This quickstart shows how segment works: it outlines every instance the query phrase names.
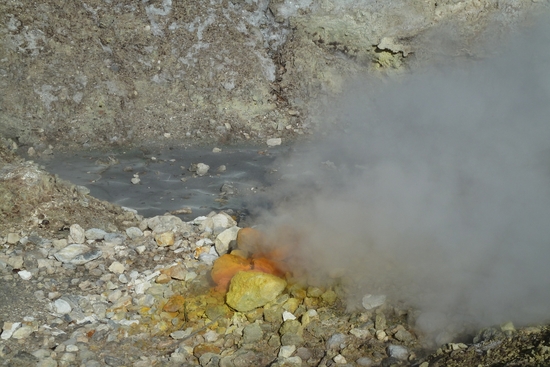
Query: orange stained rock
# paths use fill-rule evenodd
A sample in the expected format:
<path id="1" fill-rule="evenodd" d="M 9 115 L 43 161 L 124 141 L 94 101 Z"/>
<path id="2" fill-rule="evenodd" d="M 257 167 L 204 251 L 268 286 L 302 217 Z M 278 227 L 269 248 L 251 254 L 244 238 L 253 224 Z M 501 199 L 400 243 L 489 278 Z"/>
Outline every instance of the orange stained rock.
<path id="1" fill-rule="evenodd" d="M 184 297 L 180 295 L 173 295 L 163 307 L 163 311 L 168 312 L 177 312 L 183 310 L 184 305 L 185 301 Z"/>
<path id="2" fill-rule="evenodd" d="M 246 270 L 250 270 L 252 267 L 250 260 L 243 258 L 239 256 L 228 254 L 224 254 L 215 261 L 212 268 L 211 275 L 212 279 L 217 286 L 218 290 L 227 290 L 230 282 L 232 278 L 237 272 Z"/>
<path id="3" fill-rule="evenodd" d="M 252 261 L 253 265 L 253 269 L 266 273 L 272 274 L 280 277 L 284 275 L 285 273 L 283 264 L 281 264 L 275 261 L 271 260 L 267 258 L 262 257 L 260 258 L 254 258 Z"/>

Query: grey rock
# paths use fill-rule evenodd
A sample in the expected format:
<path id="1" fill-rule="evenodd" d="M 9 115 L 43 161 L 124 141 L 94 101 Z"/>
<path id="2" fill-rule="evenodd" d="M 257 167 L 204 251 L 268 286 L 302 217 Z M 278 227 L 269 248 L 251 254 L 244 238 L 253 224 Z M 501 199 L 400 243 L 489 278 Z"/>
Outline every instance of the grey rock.
<path id="1" fill-rule="evenodd" d="M 54 311 L 58 314 L 67 314 L 71 312 L 72 308 L 70 304 L 66 301 L 62 299 L 57 299 L 53 304 Z"/>
<path id="2" fill-rule="evenodd" d="M 409 353 L 408 349 L 402 346 L 398 345 L 390 344 L 387 348 L 388 355 L 391 357 L 401 360 L 407 360 L 409 355 Z"/>
<path id="3" fill-rule="evenodd" d="M 126 229 L 126 233 L 130 239 L 135 239 L 143 236 L 143 234 L 142 230 L 137 227 L 130 227 Z"/>
<path id="4" fill-rule="evenodd" d="M 363 297 L 362 302 L 363 307 L 367 310 L 369 310 L 382 306 L 386 301 L 386 296 L 384 295 L 376 295 L 368 294 Z"/>
<path id="5" fill-rule="evenodd" d="M 105 356 L 104 359 L 105 364 L 112 367 L 121 367 L 126 365 L 124 361 L 124 360 L 121 359 L 116 357 L 110 356 Z"/>
<path id="6" fill-rule="evenodd" d="M 258 323 L 253 323 L 246 326 L 243 331 L 243 343 L 247 344 L 252 343 L 254 343 L 262 339 L 263 335 L 263 331 Z"/>
<path id="7" fill-rule="evenodd" d="M 85 232 L 83 228 L 79 225 L 78 224 L 74 224 L 70 226 L 69 241 L 69 242 L 77 244 L 81 244 L 85 242 Z"/>
<path id="8" fill-rule="evenodd" d="M 404 329 L 399 329 L 394 335 L 395 339 L 396 339 L 403 342 L 408 342 L 414 339 L 413 335 L 410 332 Z"/>
<path id="9" fill-rule="evenodd" d="M 100 257 L 102 255 L 102 251 L 97 249 L 95 249 L 76 256 L 69 262 L 72 264 L 77 265 L 81 265 L 96 259 Z"/>
<path id="10" fill-rule="evenodd" d="M 100 240 L 104 239 L 104 238 L 107 233 L 103 230 L 97 228 L 93 228 L 86 231 L 85 230 L 85 235 L 86 239 L 91 240 Z"/>
<path id="11" fill-rule="evenodd" d="M 64 263 L 68 263 L 77 256 L 85 253 L 91 250 L 88 246 L 81 244 L 76 244 L 76 243 L 65 247 L 53 255 L 57 260 Z"/>
<path id="12" fill-rule="evenodd" d="M 327 340 L 326 345 L 327 349 L 338 350 L 340 350 L 345 343 L 347 338 L 346 339 L 346 335 L 339 333 L 333 335 Z"/>
<path id="13" fill-rule="evenodd" d="M 362 357 L 356 360 L 356 364 L 359 366 L 369 367 L 373 365 L 374 364 L 373 360 L 367 357 Z"/>
<path id="14" fill-rule="evenodd" d="M 230 245 L 232 241 L 236 240 L 238 231 L 239 232 L 240 228 L 236 226 L 227 229 L 220 233 L 216 238 L 215 243 L 215 247 L 216 251 L 220 256 L 227 253 Z"/>

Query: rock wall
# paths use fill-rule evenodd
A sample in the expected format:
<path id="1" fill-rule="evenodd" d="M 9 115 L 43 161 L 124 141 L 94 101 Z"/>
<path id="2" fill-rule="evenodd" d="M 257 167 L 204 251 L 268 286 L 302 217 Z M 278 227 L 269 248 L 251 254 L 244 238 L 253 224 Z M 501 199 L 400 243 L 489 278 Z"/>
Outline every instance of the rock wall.
<path id="1" fill-rule="evenodd" d="M 316 120 L 307 117 L 324 101 L 322 97 L 340 91 L 345 80 L 359 73 L 389 74 L 406 70 L 417 62 L 424 63 L 439 56 L 471 55 L 479 52 L 472 47 L 492 29 L 503 29 L 520 19 L 537 4 L 522 0 L 408 1 L 378 2 L 370 0 L 345 1 L 277 0 L 142 0 L 99 0 L 73 1 L 51 0 L 9 0 L 0 5 L 0 134 L 18 145 L 31 146 L 39 153 L 48 149 L 136 145 L 174 145 L 215 141 L 229 143 L 249 140 L 262 141 L 274 137 L 292 138 L 312 132 Z"/>

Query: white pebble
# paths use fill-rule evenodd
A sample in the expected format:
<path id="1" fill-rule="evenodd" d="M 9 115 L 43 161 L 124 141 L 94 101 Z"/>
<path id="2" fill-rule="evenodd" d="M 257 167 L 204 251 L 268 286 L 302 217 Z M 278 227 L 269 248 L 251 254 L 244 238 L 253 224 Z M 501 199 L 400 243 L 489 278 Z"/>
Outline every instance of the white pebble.
<path id="1" fill-rule="evenodd" d="M 278 357 L 283 358 L 289 358 L 296 350 L 296 346 L 294 345 L 288 345 L 286 346 L 281 346 L 278 355 Z"/>
<path id="2" fill-rule="evenodd" d="M 295 320 L 296 318 L 296 316 L 292 314 L 292 313 L 288 311 L 284 311 L 282 317 L 283 315 L 283 321 L 291 320 Z"/>
<path id="3" fill-rule="evenodd" d="M 108 270 L 116 274 L 121 274 L 124 272 L 125 268 L 123 264 L 117 261 L 115 261 L 109 266 Z"/>
<path id="4" fill-rule="evenodd" d="M 393 357 L 400 360 L 407 360 L 409 355 L 408 349 L 404 347 L 399 345 L 393 345 L 393 344 L 388 346 L 388 353 L 390 357 Z"/>
<path id="5" fill-rule="evenodd" d="M 363 297 L 362 302 L 363 307 L 367 310 L 370 310 L 378 307 L 383 305 L 384 304 L 386 300 L 386 296 L 384 295 L 376 295 L 368 294 Z"/>
<path id="6" fill-rule="evenodd" d="M 56 313 L 61 314 L 67 314 L 71 312 L 72 308 L 68 302 L 62 299 L 57 299 L 54 303 L 54 309 Z"/>
<path id="7" fill-rule="evenodd" d="M 347 362 L 345 358 L 345 357 L 340 354 L 337 354 L 333 359 L 333 361 L 337 364 L 346 364 Z"/>
<path id="8" fill-rule="evenodd" d="M 24 280 L 28 280 L 32 278 L 32 273 L 26 270 L 22 270 L 18 272 L 18 275 Z"/>
<path id="9" fill-rule="evenodd" d="M 280 138 L 270 138 L 272 139 L 268 139 L 267 142 L 266 142 L 269 147 L 277 146 L 282 144 L 282 139 Z"/>

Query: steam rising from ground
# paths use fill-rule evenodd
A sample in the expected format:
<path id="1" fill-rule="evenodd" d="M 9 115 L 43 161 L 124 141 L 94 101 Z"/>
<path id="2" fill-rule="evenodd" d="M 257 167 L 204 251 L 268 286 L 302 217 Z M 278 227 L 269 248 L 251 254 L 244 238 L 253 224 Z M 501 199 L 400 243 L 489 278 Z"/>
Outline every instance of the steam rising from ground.
<path id="1" fill-rule="evenodd" d="M 287 170 L 280 188 L 284 201 L 270 220 L 289 224 L 300 231 L 302 256 L 314 260 L 316 269 L 332 270 L 343 269 L 356 284 L 358 300 L 365 293 L 383 293 L 416 306 L 426 315 L 443 315 L 444 323 L 457 318 L 480 326 L 508 321 L 519 323 L 543 322 L 550 318 L 550 147 L 550 28 L 546 27 L 522 37 L 493 59 L 473 63 L 460 70 L 434 70 L 389 83 L 366 80 L 350 84 L 346 93 L 323 111 L 325 120 L 341 127 L 285 163 Z M 422 326 L 428 330 L 436 323 L 437 317 L 426 316 Z"/>

